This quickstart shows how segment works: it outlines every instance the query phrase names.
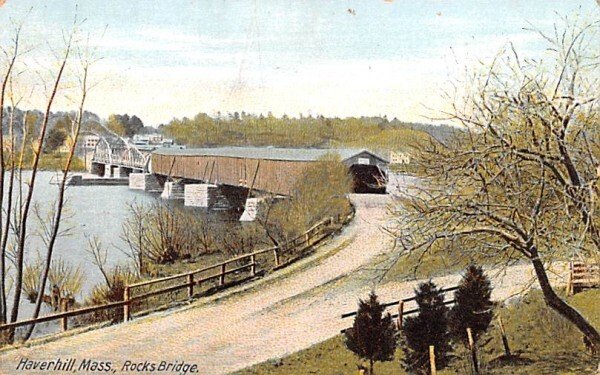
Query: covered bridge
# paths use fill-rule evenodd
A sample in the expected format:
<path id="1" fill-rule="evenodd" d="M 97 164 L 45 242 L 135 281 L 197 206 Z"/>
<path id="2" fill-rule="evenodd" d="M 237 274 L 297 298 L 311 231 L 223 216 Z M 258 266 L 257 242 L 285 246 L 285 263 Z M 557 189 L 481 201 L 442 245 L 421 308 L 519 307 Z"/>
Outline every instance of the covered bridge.
<path id="1" fill-rule="evenodd" d="M 289 196 L 295 184 L 309 163 L 313 163 L 328 154 L 338 154 L 355 176 L 355 191 L 366 192 L 373 181 L 380 181 L 389 161 L 365 149 L 324 149 L 302 148 L 244 147 L 217 147 L 215 148 L 178 149 L 160 149 L 152 152 L 150 169 L 152 173 L 162 176 L 200 181 L 209 183 L 248 187 L 262 191 Z"/>

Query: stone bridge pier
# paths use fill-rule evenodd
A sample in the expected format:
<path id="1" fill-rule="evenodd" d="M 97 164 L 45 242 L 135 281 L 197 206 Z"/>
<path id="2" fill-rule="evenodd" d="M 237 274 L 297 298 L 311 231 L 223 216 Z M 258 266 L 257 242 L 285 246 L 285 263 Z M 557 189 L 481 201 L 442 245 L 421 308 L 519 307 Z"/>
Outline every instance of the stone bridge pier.
<path id="1" fill-rule="evenodd" d="M 135 190 L 142 190 L 155 193 L 163 191 L 163 186 L 165 183 L 164 179 L 161 180 L 157 175 L 151 173 L 137 172 L 135 171 L 129 174 L 129 188 Z"/>
<path id="2" fill-rule="evenodd" d="M 161 199 L 172 200 L 182 200 L 185 206 L 222 210 L 226 210 L 240 213 L 244 210 L 249 189 L 243 186 L 220 185 L 203 181 L 186 179 L 175 179 L 168 182 L 165 176 L 148 173 L 139 173 L 135 172 L 129 174 L 129 185 L 130 189 L 143 190 L 150 192 L 161 192 Z"/>
<path id="3" fill-rule="evenodd" d="M 105 174 L 106 164 L 94 162 L 92 162 L 90 168 L 90 173 L 96 175 L 100 176 L 104 176 Z"/>
<path id="4" fill-rule="evenodd" d="M 268 209 L 267 205 L 271 205 L 276 204 L 280 201 L 287 198 L 284 196 L 275 196 L 259 195 L 258 197 L 246 198 L 244 206 L 244 210 L 240 218 L 240 221 L 246 221 L 248 222 L 256 220 L 257 216 L 264 210 Z"/>
<path id="5" fill-rule="evenodd" d="M 206 208 L 213 209 L 217 209 L 232 210 L 237 212 L 241 212 L 243 207 L 245 198 L 248 193 L 248 188 L 242 187 L 213 184 L 200 181 L 186 181 L 183 185 L 183 197 L 185 206 Z"/>

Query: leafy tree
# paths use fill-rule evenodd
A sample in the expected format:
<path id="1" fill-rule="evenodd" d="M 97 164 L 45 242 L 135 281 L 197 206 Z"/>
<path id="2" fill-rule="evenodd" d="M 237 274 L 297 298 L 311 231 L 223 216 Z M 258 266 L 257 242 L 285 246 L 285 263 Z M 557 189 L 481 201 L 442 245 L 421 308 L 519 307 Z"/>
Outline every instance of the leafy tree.
<path id="1" fill-rule="evenodd" d="M 426 193 L 400 199 L 402 214 L 398 216 L 397 237 L 404 249 L 423 256 L 439 241 L 460 238 L 465 244 L 465 257 L 470 253 L 492 260 L 498 265 L 505 265 L 517 259 L 527 260 L 533 268 L 547 305 L 577 327 L 599 354 L 600 334 L 594 326 L 555 291 L 548 277 L 548 268 L 556 261 L 569 259 L 575 253 L 584 258 L 600 255 L 600 218 L 598 207 L 600 188 L 597 168 L 600 163 L 600 83 L 598 79 L 600 22 L 588 24 L 573 24 L 567 19 L 564 26 L 555 26 L 556 34 L 539 33 L 548 45 L 546 59 L 524 58 L 513 47 L 501 52 L 488 68 L 470 74 L 467 78 L 470 86 L 460 83 L 461 91 L 448 96 L 456 99 L 447 115 L 449 119 L 463 125 L 464 133 L 443 144 L 435 141 L 421 147 L 416 156 L 423 164 L 423 176 L 427 181 Z"/>
<path id="2" fill-rule="evenodd" d="M 60 146 L 62 146 L 67 138 L 67 134 L 61 127 L 55 127 L 49 130 L 44 147 L 44 153 L 48 153 L 56 151 Z"/>
<path id="3" fill-rule="evenodd" d="M 304 170 L 302 177 L 298 179 L 293 189 L 291 199 L 281 201 L 273 196 L 266 200 L 264 209 L 259 210 L 257 221 L 265 230 L 272 243 L 277 245 L 307 230 L 313 225 L 327 217 L 341 215 L 346 215 L 351 211 L 346 195 L 352 191 L 352 179 L 347 168 L 341 161 L 339 155 L 331 154 L 322 157 L 317 163 L 313 163 Z"/>
<path id="4" fill-rule="evenodd" d="M 108 129 L 120 136 L 125 136 L 126 134 L 126 130 L 125 126 L 118 115 L 113 115 L 109 116 L 107 125 Z"/>
<path id="5" fill-rule="evenodd" d="M 131 137 L 132 136 L 139 133 L 144 127 L 143 121 L 133 114 L 127 123 L 126 129 L 127 135 Z"/>
<path id="6" fill-rule="evenodd" d="M 109 116 L 107 127 L 112 131 L 121 136 L 130 137 L 141 132 L 144 127 L 143 122 L 138 117 L 134 115 L 130 117 L 128 114 L 121 115 L 117 114 L 113 114 Z"/>
<path id="7" fill-rule="evenodd" d="M 467 327 L 471 329 L 474 340 L 476 343 L 481 333 L 486 331 L 493 317 L 491 297 L 492 288 L 489 280 L 484 273 L 482 268 L 474 265 L 470 265 L 462 279 L 458 289 L 455 293 L 455 304 L 450 312 L 449 321 L 453 337 L 467 345 L 468 339 L 466 332 Z"/>
<path id="8" fill-rule="evenodd" d="M 439 369 L 445 367 L 448 361 L 448 354 L 451 348 L 447 317 L 448 310 L 444 303 L 444 296 L 432 281 L 420 284 L 415 291 L 419 311 L 418 315 L 405 318 L 403 324 L 401 344 L 403 350 L 405 354 L 403 361 L 403 365 L 407 370 L 424 374 L 429 372 L 429 345 L 435 346 L 435 353 L 436 363 Z"/>
<path id="9" fill-rule="evenodd" d="M 362 358 L 369 360 L 370 368 L 370 374 L 374 375 L 374 361 L 390 361 L 393 359 L 396 345 L 396 330 L 389 313 L 383 316 L 384 307 L 379 303 L 375 293 L 372 291 L 367 301 L 360 300 L 358 312 L 355 319 L 352 327 L 346 331 L 346 347 Z"/>

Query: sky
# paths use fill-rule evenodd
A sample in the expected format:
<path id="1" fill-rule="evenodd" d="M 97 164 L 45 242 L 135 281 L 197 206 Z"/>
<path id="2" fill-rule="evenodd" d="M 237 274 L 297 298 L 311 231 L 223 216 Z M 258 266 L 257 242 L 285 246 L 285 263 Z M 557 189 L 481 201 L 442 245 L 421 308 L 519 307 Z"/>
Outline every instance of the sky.
<path id="1" fill-rule="evenodd" d="M 86 44 L 100 60 L 93 65 L 90 74 L 95 85 L 89 96 L 87 109 L 105 118 L 112 113 L 136 114 L 149 126 L 165 123 L 176 117 L 192 117 L 200 112 L 212 114 L 239 111 L 280 115 L 372 116 L 385 115 L 407 121 L 428 122 L 445 104 L 440 92 L 466 66 L 488 61 L 508 42 L 513 42 L 523 56 L 543 53 L 544 46 L 536 34 L 523 28 L 550 30 L 560 15 L 600 16 L 600 8 L 595 0 L 450 1 L 416 0 L 325 1 L 275 0 L 204 1 L 196 0 L 142 1 L 126 0 L 51 0 L 0 0 L 0 45 L 6 46 L 11 34 L 10 20 L 24 20 L 22 39 L 28 53 L 23 56 L 23 70 L 47 70 L 56 67 L 54 54 L 62 47 L 62 33 L 71 29 L 75 15 L 84 22 L 80 28 Z M 44 88 L 39 87 L 27 94 L 20 106 L 42 108 Z M 67 97 L 57 100 L 55 111 L 73 108 L 73 94 L 68 93 L 74 81 L 65 80 L 64 90 Z M 23 85 L 35 82 L 31 75 L 22 79 Z"/>

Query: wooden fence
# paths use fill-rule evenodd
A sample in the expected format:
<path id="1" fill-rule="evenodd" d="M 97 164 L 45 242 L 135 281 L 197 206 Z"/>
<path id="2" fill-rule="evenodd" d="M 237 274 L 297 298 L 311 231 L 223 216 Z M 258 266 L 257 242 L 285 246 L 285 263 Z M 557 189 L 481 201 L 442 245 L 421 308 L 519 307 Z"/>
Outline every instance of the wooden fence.
<path id="1" fill-rule="evenodd" d="M 186 290 L 186 299 L 194 296 L 195 289 L 204 283 L 216 282 L 219 287 L 226 287 L 228 275 L 247 272 L 249 277 L 256 277 L 260 263 L 256 261 L 257 257 L 270 254 L 275 269 L 284 265 L 281 256 L 292 252 L 297 253 L 309 248 L 335 232 L 335 230 L 330 230 L 332 225 L 338 224 L 342 225 L 350 221 L 354 216 L 354 210 L 348 216 L 324 219 L 299 236 L 278 247 L 270 247 L 246 254 L 241 255 L 207 267 L 193 271 L 136 283 L 125 286 L 123 300 L 101 305 L 92 306 L 26 320 L 0 325 L 0 333 L 5 330 L 12 329 L 39 323 L 61 320 L 61 326 L 63 331 L 68 329 L 68 318 L 101 312 L 112 309 L 122 309 L 122 317 L 124 321 L 130 320 L 132 315 L 132 307 L 141 301 L 164 294 Z M 66 303 L 61 302 L 61 309 L 66 310 Z M 141 294 L 134 294 L 137 290 L 141 290 Z M 158 286 L 158 290 L 151 288 Z"/>
<path id="2" fill-rule="evenodd" d="M 392 314 L 390 314 L 393 319 L 396 319 L 398 328 L 402 328 L 402 321 L 405 316 L 414 314 L 418 312 L 420 308 L 416 307 L 409 310 L 405 310 L 405 305 L 410 302 L 416 300 L 416 296 L 411 296 L 413 297 L 405 298 L 400 300 L 382 304 L 385 310 L 391 307 L 398 306 L 397 311 L 399 312 Z M 454 286 L 447 288 L 442 288 L 440 291 L 444 296 L 448 293 L 457 290 L 459 286 Z M 357 311 L 352 311 L 341 315 L 341 319 L 352 317 L 357 315 Z M 444 301 L 444 305 L 450 305 L 455 303 L 454 299 Z M 340 331 L 343 333 L 349 328 L 347 328 Z"/>
<path id="3" fill-rule="evenodd" d="M 570 262 L 569 267 L 570 271 L 567 286 L 567 294 L 572 295 L 585 288 L 600 287 L 600 264 L 594 263 L 574 262 Z"/>

